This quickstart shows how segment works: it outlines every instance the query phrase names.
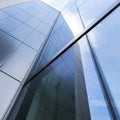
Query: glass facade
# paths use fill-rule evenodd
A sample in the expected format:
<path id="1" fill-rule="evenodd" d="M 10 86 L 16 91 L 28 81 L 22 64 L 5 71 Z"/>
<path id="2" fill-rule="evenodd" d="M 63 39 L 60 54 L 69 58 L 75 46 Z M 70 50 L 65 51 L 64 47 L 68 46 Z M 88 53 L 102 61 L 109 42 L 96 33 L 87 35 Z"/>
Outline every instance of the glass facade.
<path id="1" fill-rule="evenodd" d="M 11 104 L 11 103 L 14 99 L 14 95 L 18 94 L 17 93 L 27 77 L 31 69 L 39 54 L 39 53 L 43 46 L 47 38 L 50 33 L 56 19 L 59 13 L 58 11 L 47 5 L 42 2 L 35 0 L 37 1 L 23 0 L 23 1 L 7 0 L 6 3 L 6 6 L 3 7 L 1 4 L 5 2 L 6 1 L 1 0 L 0 2 L 1 9 L 0 10 L 0 73 L 1 71 L 0 78 L 0 89 L 1 91 L 0 96 L 2 99 L 0 103 L 0 118 L 1 120 L 6 111 Z M 1 94 L 3 90 L 4 94 Z"/>
<path id="2" fill-rule="evenodd" d="M 120 107 L 119 72 L 120 68 L 119 64 L 120 58 L 119 52 L 120 24 L 120 0 L 114 0 L 93 1 L 87 0 L 69 0 L 58 2 L 56 1 L 52 3 L 53 7 L 56 4 L 63 3 L 59 6 L 60 12 L 40 1 L 36 0 L 32 1 L 26 1 L 7 7 L 0 9 L 0 92 L 0 96 L 2 99 L 0 103 L 0 119 L 7 120 L 120 120 Z"/>

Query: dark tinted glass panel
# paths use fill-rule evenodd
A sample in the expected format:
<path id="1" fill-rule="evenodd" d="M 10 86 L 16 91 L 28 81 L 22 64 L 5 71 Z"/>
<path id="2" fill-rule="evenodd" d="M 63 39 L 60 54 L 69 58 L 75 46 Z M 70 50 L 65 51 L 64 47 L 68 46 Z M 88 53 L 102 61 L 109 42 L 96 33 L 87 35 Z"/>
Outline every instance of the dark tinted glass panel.
<path id="1" fill-rule="evenodd" d="M 44 65 L 56 55 L 71 39 L 72 41 L 73 35 L 64 19 L 61 15 L 60 15 L 50 35 L 48 39 L 48 40 L 47 44 L 46 44 L 42 54 L 42 57 L 40 57 L 39 64 L 37 64 L 37 68 L 41 69 L 39 68 L 41 67 L 39 66 Z M 33 70 L 37 70 L 36 68 Z M 43 60 L 44 58 L 45 60 L 45 61 Z"/>
<path id="2" fill-rule="evenodd" d="M 48 120 L 48 119 L 52 120 L 56 119 L 57 120 L 75 120 L 79 118 L 79 113 L 82 119 L 83 118 L 87 116 L 88 120 L 90 120 L 90 117 L 88 108 L 88 104 L 86 94 L 86 90 L 84 80 L 84 78 L 81 66 L 80 53 L 79 51 L 76 54 L 76 50 L 80 50 L 78 45 L 75 45 L 74 47 L 70 49 L 63 55 L 53 63 L 40 74 L 34 78 L 34 80 L 24 87 L 27 87 L 28 85 L 28 89 L 24 99 L 20 108 L 19 109 L 18 113 L 16 115 L 13 111 L 13 116 L 12 113 L 9 117 L 10 120 L 14 118 L 14 119 L 19 120 L 24 119 L 29 120 L 29 119 L 33 120 L 37 119 Z M 83 113 L 78 110 L 82 109 Z M 77 93 L 81 90 L 80 94 Z M 14 108 L 15 112 L 17 108 Z M 80 84 L 82 84 L 82 88 L 81 86 Z M 66 58 L 70 57 L 69 58 L 69 59 Z M 79 64 L 76 63 L 80 62 L 79 63 Z"/>

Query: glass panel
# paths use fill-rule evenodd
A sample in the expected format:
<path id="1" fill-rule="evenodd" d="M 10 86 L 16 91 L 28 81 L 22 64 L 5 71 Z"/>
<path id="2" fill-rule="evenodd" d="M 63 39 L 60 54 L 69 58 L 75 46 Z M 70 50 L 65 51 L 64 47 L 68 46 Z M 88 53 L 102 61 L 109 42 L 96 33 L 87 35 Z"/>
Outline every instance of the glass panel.
<path id="1" fill-rule="evenodd" d="M 23 4 L 18 4 L 15 6 L 21 9 L 26 11 L 26 10 L 30 8 L 31 7 L 27 5 L 27 2 Z"/>
<path id="2" fill-rule="evenodd" d="M 54 22 L 55 21 L 51 20 L 51 17 L 50 19 L 47 15 L 44 19 L 44 22 L 50 26 L 54 24 Z"/>
<path id="3" fill-rule="evenodd" d="M 27 120 L 32 119 L 30 120 L 40 119 L 44 120 L 49 119 L 53 120 L 54 119 L 59 120 L 63 119 L 64 120 L 78 120 L 82 119 L 93 120 L 99 119 L 100 120 L 102 119 L 111 120 L 101 88 L 100 84 L 99 83 L 97 75 L 89 52 L 85 53 L 84 49 L 85 50 L 89 51 L 89 49 L 86 45 L 86 49 L 84 48 L 85 44 L 84 46 L 85 39 L 84 38 L 83 43 L 76 44 L 56 60 L 43 71 L 38 75 L 27 85 L 28 89 L 25 97 L 20 108 L 19 109 L 18 113 L 14 114 L 14 111 L 16 111 L 16 108 L 13 109 L 13 114 L 9 115 L 10 120 L 14 118 L 14 119 L 18 120 L 25 119 Z M 82 54 L 83 66 L 84 64 L 85 80 L 84 77 L 81 59 L 80 51 L 81 50 Z M 85 84 L 86 81 L 86 86 Z M 87 91 L 86 89 L 87 86 Z"/>
<path id="4" fill-rule="evenodd" d="M 33 29 L 24 24 L 23 24 L 21 25 L 20 25 L 16 28 L 10 32 L 10 34 L 19 40 L 24 41 L 27 36 L 33 31 Z"/>
<path id="5" fill-rule="evenodd" d="M 42 13 L 40 12 L 36 15 L 33 16 L 39 20 L 39 21 L 43 21 L 43 20 L 46 16 Z"/>
<path id="6" fill-rule="evenodd" d="M 31 34 L 24 42 L 29 45 L 33 48 L 35 48 L 36 50 L 40 50 L 39 49 L 44 41 L 45 40 L 45 36 L 44 36 L 39 32 L 35 31 L 31 33 Z"/>
<path id="7" fill-rule="evenodd" d="M 45 46 L 44 50 L 42 54 L 42 57 L 39 58 L 41 58 L 39 61 L 39 65 L 37 66 L 40 66 L 46 63 L 47 63 L 46 60 L 47 60 L 48 61 L 52 59 L 52 57 L 54 57 L 58 51 L 59 52 L 71 39 L 72 41 L 73 35 L 64 19 L 61 15 L 60 15 L 54 27 L 54 28 L 51 33 L 48 39 L 48 42 Z M 40 61 L 41 60 L 41 61 L 42 62 L 44 63 L 41 63 L 40 64 Z M 44 60 L 46 61 L 42 60 L 42 59 L 46 59 Z M 41 68 L 37 67 L 38 68 L 40 69 Z"/>
<path id="8" fill-rule="evenodd" d="M 64 120 L 75 120 L 75 87 L 74 89 L 75 82 L 74 84 L 75 79 L 74 74 L 71 70 L 75 69 L 74 68 L 73 61 L 74 58 L 71 58 L 72 57 L 71 54 L 73 53 L 73 49 L 70 49 L 68 53 L 61 57 L 57 60 L 43 72 L 35 78 L 35 79 L 29 86 L 29 88 L 26 94 L 27 95 L 25 98 L 23 103 L 22 103 L 22 112 L 20 108 L 19 111 L 16 115 L 14 113 L 14 115 L 15 119 L 19 120 L 24 119 L 29 120 L 29 119 L 33 120 L 37 119 L 48 120 L 48 119 L 52 120 L 54 119 L 59 120 L 63 119 Z M 68 60 L 70 64 L 66 64 L 66 59 L 68 55 L 69 57 L 72 59 L 68 59 Z M 25 103 L 26 105 L 26 107 L 23 106 Z M 13 117 L 12 116 L 12 113 L 11 115 L 9 118 Z M 69 66 L 72 66 L 70 70 Z M 19 117 L 16 117 L 15 116 L 18 116 L 19 113 Z M 23 112 L 25 113 L 23 116 Z M 26 112 L 23 111 L 26 110 Z"/>
<path id="9" fill-rule="evenodd" d="M 2 118 L 7 109 L 11 102 L 11 101 L 13 98 L 18 88 L 19 84 L 18 82 L 5 74 L 1 72 L 0 73 L 0 119 L 2 120 Z"/>
<path id="10" fill-rule="evenodd" d="M 67 23 L 74 36 L 78 35 L 83 29 L 83 28 L 80 18 L 78 11 L 75 4 L 73 4 L 70 9 L 65 12 L 65 14 L 63 11 L 63 16 L 65 19 L 65 20 Z"/>
<path id="11" fill-rule="evenodd" d="M 1 11 L 0 12 L 0 20 L 4 19 L 8 17 L 10 16 L 5 13 Z"/>
<path id="12" fill-rule="evenodd" d="M 19 13 L 23 10 L 20 9 L 15 6 L 10 6 L 12 7 L 8 7 L 1 10 L 4 11 L 6 13 L 14 16 L 14 15 Z"/>
<path id="13" fill-rule="evenodd" d="M 111 7 L 111 5 L 116 1 L 120 1 L 118 0 L 104 0 L 100 1 L 102 0 L 96 1 L 97 0 L 92 0 L 92 3 L 91 0 L 86 0 L 82 6 L 80 5 L 79 7 L 78 5 L 79 11 L 80 12 L 86 27 L 88 25 L 90 24 L 94 21 L 98 19 L 98 17 L 100 17 L 107 9 Z"/>
<path id="14" fill-rule="evenodd" d="M 95 28 L 88 34 L 90 41 L 93 47 L 97 57 L 100 63 L 102 70 L 103 73 L 107 82 L 111 92 L 117 108 L 119 109 L 119 114 L 120 112 L 120 91 L 119 87 L 120 81 L 120 72 L 119 74 L 120 68 L 120 53 L 119 55 L 120 47 L 120 39 L 119 41 L 120 35 L 120 16 L 119 18 L 120 12 L 120 7 L 119 7 L 108 17 Z"/>
<path id="15" fill-rule="evenodd" d="M 0 65 L 4 62 L 7 57 L 20 45 L 20 42 L 13 38 L 7 34 L 1 31 L 0 32 Z"/>
<path id="16" fill-rule="evenodd" d="M 86 37 L 85 37 L 79 41 L 80 48 L 81 52 L 81 54 L 83 65 L 84 72 L 86 85 L 88 97 L 90 112 L 91 116 L 91 120 L 111 120 L 110 117 L 109 113 L 108 112 L 107 106 L 102 92 L 101 86 L 99 82 L 99 79 L 97 75 L 96 70 L 94 66 L 93 59 L 91 57 L 90 48 L 89 50 L 88 44 L 86 40 Z"/>
<path id="17" fill-rule="evenodd" d="M 44 23 L 46 22 L 41 22 L 40 25 L 35 29 L 37 30 L 43 34 L 46 35 L 50 32 L 52 26 L 49 26 L 51 25 Z M 50 22 L 51 22 L 51 21 L 50 20 Z"/>
<path id="18" fill-rule="evenodd" d="M 26 24 L 30 26 L 34 29 L 39 25 L 41 21 L 36 18 L 35 19 L 34 17 L 30 19 L 25 22 Z"/>
<path id="19" fill-rule="evenodd" d="M 1 69 L 2 70 L 6 72 L 17 79 L 21 81 L 22 81 L 24 77 L 26 74 L 26 73 L 30 66 L 36 54 L 36 52 L 30 48 L 24 45 L 21 45 L 9 58 L 2 66 Z"/>
<path id="20" fill-rule="evenodd" d="M 53 20 L 58 16 L 59 12 L 57 10 L 55 11 L 56 10 L 51 10 L 49 14 L 48 13 L 48 17 L 49 17 Z"/>
<path id="21" fill-rule="evenodd" d="M 38 11 L 33 8 L 29 8 L 31 9 L 27 9 L 25 12 L 32 16 L 34 16 L 38 14 L 39 14 L 40 17 L 39 11 Z"/>
<path id="22" fill-rule="evenodd" d="M 24 22 L 29 19 L 33 17 L 25 12 L 20 12 L 20 13 L 14 16 L 15 17 L 19 20 L 23 22 Z"/>
<path id="23" fill-rule="evenodd" d="M 21 22 L 16 19 L 12 17 L 7 17 L 6 19 L 0 20 L 0 29 L 4 31 L 9 33 L 10 31 L 11 33 L 11 29 L 12 30 L 21 24 L 23 24 Z"/>
<path id="24" fill-rule="evenodd" d="M 63 14 L 67 11 L 69 11 L 69 10 L 74 4 L 74 0 L 66 0 L 66 1 L 62 7 L 61 10 Z"/>

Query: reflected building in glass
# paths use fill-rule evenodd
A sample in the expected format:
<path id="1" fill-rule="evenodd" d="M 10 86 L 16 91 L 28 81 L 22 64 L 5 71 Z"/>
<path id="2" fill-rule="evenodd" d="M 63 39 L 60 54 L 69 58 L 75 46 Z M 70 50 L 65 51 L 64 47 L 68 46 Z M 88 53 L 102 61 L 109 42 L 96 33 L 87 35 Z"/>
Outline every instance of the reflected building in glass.
<path id="1" fill-rule="evenodd" d="M 119 81 L 120 77 L 119 73 L 120 69 L 120 57 L 119 53 L 120 49 L 120 44 L 119 40 L 120 36 L 120 0 L 106 0 L 100 1 L 92 0 L 68 0 L 64 1 L 60 10 L 58 10 L 39 0 L 1 0 L 0 3 L 0 99 L 0 119 L 3 120 L 120 120 L 120 96 Z M 52 6 L 59 4 L 57 0 L 52 2 Z"/>

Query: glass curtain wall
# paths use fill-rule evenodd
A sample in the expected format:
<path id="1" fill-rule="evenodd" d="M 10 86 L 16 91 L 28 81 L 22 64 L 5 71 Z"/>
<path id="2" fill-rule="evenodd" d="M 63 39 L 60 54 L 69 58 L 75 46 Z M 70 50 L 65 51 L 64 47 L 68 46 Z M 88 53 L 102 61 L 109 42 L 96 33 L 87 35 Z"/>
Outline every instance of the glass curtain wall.
<path id="1" fill-rule="evenodd" d="M 33 64 L 39 53 L 39 52 L 47 38 L 49 33 L 50 33 L 56 19 L 59 13 L 58 11 L 47 5 L 41 2 L 36 0 L 32 1 L 24 0 L 0 0 L 0 52 L 0 99 L 1 97 L 0 104 L 0 119 L 2 119 L 15 97 L 16 93 L 18 90 L 22 85 L 22 84 L 25 80 L 31 69 Z M 5 4 L 5 6 L 1 5 Z"/>
<path id="2" fill-rule="evenodd" d="M 87 34 L 83 37 L 75 44 L 67 50 L 60 56 L 44 69 L 43 69 L 41 73 L 35 76 L 29 83 L 25 84 L 21 93 L 8 118 L 10 120 L 14 119 L 19 120 L 23 119 L 27 120 L 31 119 L 32 120 L 38 119 L 45 120 L 95 120 L 119 120 L 120 113 L 119 100 L 120 100 L 119 96 L 120 92 L 119 87 L 119 60 L 120 56 L 118 52 L 119 52 L 119 40 L 120 36 L 119 29 L 119 25 L 120 17 L 119 19 L 120 9 L 120 4 L 118 1 L 118 7 L 114 10 L 106 17 L 96 26 Z M 85 29 L 86 23 L 83 16 L 79 12 L 80 18 L 82 21 L 83 28 Z M 108 10 L 112 10 L 111 4 L 108 8 Z M 106 13 L 106 9 L 103 13 L 104 14 Z"/>

